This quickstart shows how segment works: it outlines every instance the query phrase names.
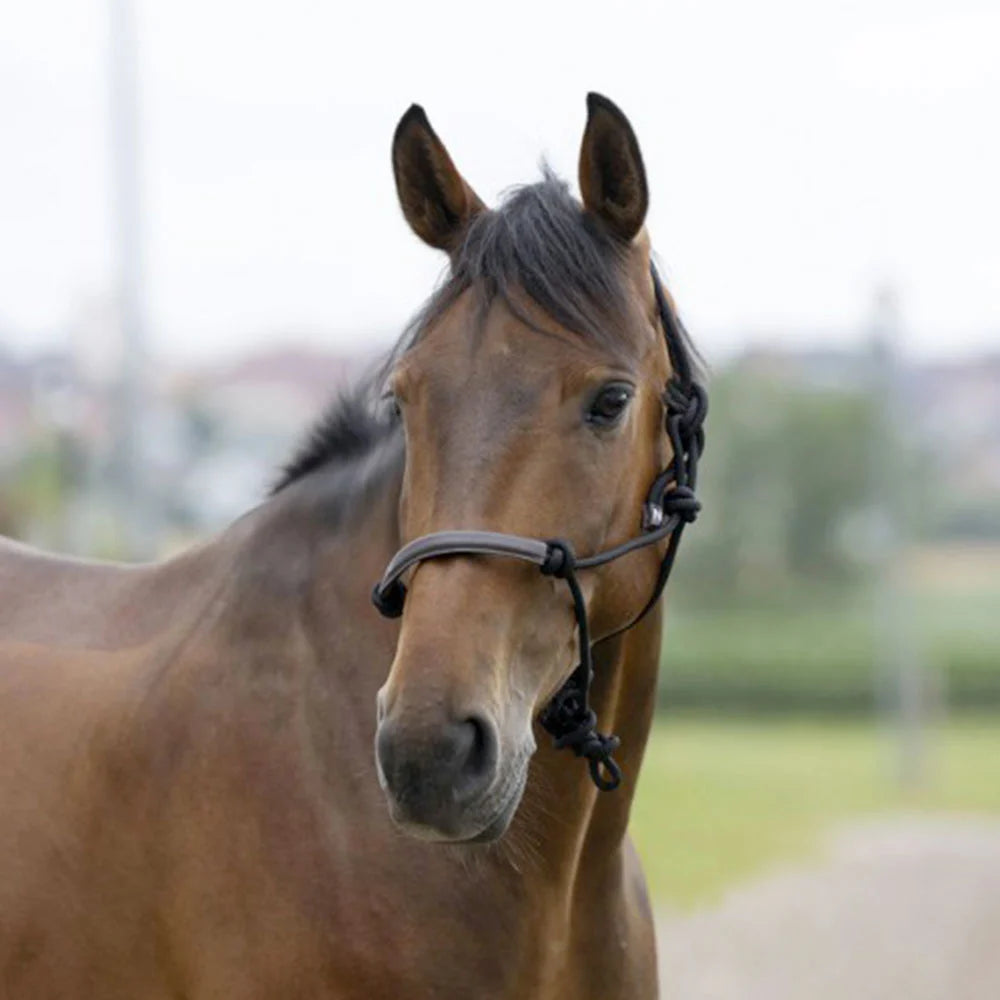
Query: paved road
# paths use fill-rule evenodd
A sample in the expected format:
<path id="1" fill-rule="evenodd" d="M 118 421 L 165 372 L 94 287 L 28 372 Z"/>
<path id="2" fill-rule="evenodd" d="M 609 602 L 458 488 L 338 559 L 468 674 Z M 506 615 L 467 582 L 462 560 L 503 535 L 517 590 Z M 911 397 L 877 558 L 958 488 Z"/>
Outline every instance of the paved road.
<path id="1" fill-rule="evenodd" d="M 884 820 L 846 828 L 833 838 L 823 864 L 773 875 L 733 891 L 718 907 L 682 917 L 662 915 L 659 924 L 662 1000 L 1000 1000 L 1000 822 L 978 819 L 918 817 Z"/>

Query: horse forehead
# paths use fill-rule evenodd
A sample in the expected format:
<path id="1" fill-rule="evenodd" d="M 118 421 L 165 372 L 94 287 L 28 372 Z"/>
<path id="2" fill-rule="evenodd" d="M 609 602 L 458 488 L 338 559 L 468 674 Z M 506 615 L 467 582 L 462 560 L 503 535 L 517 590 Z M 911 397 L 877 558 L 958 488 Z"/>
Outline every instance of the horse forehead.
<path id="1" fill-rule="evenodd" d="M 456 323 L 445 337 L 441 337 L 425 356 L 423 375 L 435 403 L 453 411 L 460 409 L 502 409 L 509 406 L 522 407 L 538 404 L 544 388 L 560 380 L 578 359 L 572 348 L 532 329 L 512 316 L 504 316 L 494 309 L 479 325 Z"/>
<path id="2" fill-rule="evenodd" d="M 435 452 L 438 477 L 458 476 L 462 483 L 461 495 L 470 497 L 475 492 L 472 479 L 484 487 L 493 488 L 488 469 L 510 468 L 510 461 L 527 462 L 556 446 L 556 435 L 537 433 L 542 427 L 550 427 L 574 365 L 571 357 L 543 341 L 547 339 L 534 332 L 495 328 L 458 332 L 462 337 L 426 356 L 421 379 L 424 386 L 423 417 L 416 426 L 425 453 Z"/>
<path id="3" fill-rule="evenodd" d="M 456 363 L 436 371 L 429 376 L 429 397 L 442 442 L 456 443 L 462 441 L 482 447 L 497 446 L 540 417 L 547 398 L 558 398 L 557 386 L 561 384 L 563 372 L 560 368 L 527 357 L 513 345 L 493 344 L 470 353 Z"/>

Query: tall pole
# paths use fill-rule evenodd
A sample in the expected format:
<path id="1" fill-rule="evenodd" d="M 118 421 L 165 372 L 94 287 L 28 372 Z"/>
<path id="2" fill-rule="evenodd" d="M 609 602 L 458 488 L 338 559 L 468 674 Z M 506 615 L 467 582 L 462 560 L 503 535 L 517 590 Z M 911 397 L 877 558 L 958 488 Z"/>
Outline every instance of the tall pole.
<path id="1" fill-rule="evenodd" d="M 150 557 L 155 547 L 153 515 L 143 467 L 141 445 L 147 389 L 148 348 L 144 295 L 143 247 L 135 18 L 132 0 L 109 0 L 110 46 L 110 107 L 113 181 L 112 194 L 116 256 L 117 311 L 121 335 L 121 362 L 115 402 L 115 437 L 112 474 L 115 506 L 126 556 L 135 560 Z"/>
<path id="2" fill-rule="evenodd" d="M 875 421 L 872 455 L 872 489 L 879 531 L 876 559 L 875 634 L 880 687 L 889 704 L 895 732 L 895 773 L 900 785 L 912 788 L 922 784 L 926 775 L 925 723 L 927 686 L 914 625 L 914 612 L 906 569 L 908 531 L 905 399 L 899 345 L 901 328 L 897 298 L 892 288 L 884 287 L 875 294 L 871 324 L 871 350 Z"/>

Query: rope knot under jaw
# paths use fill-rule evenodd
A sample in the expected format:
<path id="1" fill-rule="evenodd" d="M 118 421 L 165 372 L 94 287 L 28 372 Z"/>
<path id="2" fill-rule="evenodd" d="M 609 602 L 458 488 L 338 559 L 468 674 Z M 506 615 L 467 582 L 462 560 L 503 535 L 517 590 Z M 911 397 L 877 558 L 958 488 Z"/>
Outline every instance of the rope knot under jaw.
<path id="1" fill-rule="evenodd" d="M 620 746 L 620 739 L 612 734 L 603 734 L 597 731 L 597 716 L 589 706 L 585 695 L 574 684 L 567 684 L 555 695 L 539 718 L 541 724 L 553 737 L 554 749 L 570 748 L 577 757 L 586 758 L 593 783 L 602 791 L 612 791 L 618 787 L 622 778 L 622 770 L 612 757 Z"/>

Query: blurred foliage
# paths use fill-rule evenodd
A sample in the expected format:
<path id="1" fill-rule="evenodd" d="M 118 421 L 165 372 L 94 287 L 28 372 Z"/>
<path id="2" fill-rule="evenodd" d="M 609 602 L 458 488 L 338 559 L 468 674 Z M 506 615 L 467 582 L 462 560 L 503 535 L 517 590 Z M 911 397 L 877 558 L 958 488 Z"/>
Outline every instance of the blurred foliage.
<path id="1" fill-rule="evenodd" d="M 655 901 L 684 908 L 714 902 L 728 887 L 780 861 L 807 859 L 821 849 L 823 834 L 838 823 L 895 809 L 1000 813 L 1000 729 L 992 718 L 961 717 L 928 731 L 932 768 L 925 788 L 904 793 L 894 778 L 893 744 L 888 732 L 863 721 L 712 721 L 695 718 L 669 718 L 654 726 L 629 827 L 639 849 Z"/>
<path id="2" fill-rule="evenodd" d="M 929 536 L 942 539 L 966 539 L 974 541 L 995 541 L 1000 531 L 1000 501 L 990 502 L 989 498 L 961 498 L 946 498 L 947 502 L 931 509 L 925 515 Z"/>
<path id="3" fill-rule="evenodd" d="M 874 418 L 870 400 L 862 393 L 822 390 L 781 379 L 753 376 L 736 369 L 713 379 L 707 433 L 708 443 L 699 490 L 705 510 L 685 541 L 683 599 L 700 607 L 755 602 L 761 595 L 794 587 L 856 582 L 864 572 L 861 559 L 845 545 L 846 525 L 864 509 L 870 492 L 868 471 Z"/>
<path id="4" fill-rule="evenodd" d="M 834 598 L 825 607 L 812 596 L 767 608 L 668 613 L 664 660 L 660 679 L 662 704 L 731 710 L 871 711 L 879 702 L 879 679 L 874 671 L 875 633 L 871 604 L 838 604 Z M 955 707 L 1000 706 L 1000 628 L 997 620 L 1000 592 L 997 588 L 955 593 L 919 591 L 914 604 L 914 627 L 925 664 L 926 683 L 932 702 L 941 697 Z"/>
<path id="5" fill-rule="evenodd" d="M 39 526 L 45 536 L 49 536 L 63 511 L 66 500 L 66 488 L 65 477 L 67 458 L 65 445 L 59 434 L 52 432 L 35 438 L 9 471 L 4 472 L 3 509 L 7 532 L 16 538 L 26 536 L 28 524 Z"/>
<path id="6" fill-rule="evenodd" d="M 911 521 L 902 534 L 914 536 L 929 506 L 917 457 L 905 459 L 899 446 L 889 455 L 875 453 L 887 438 L 879 413 L 867 393 L 813 385 L 736 368 L 713 380 L 707 446 L 699 492 L 705 510 L 686 535 L 677 568 L 667 593 L 668 615 L 661 684 L 661 704 L 732 710 L 871 711 L 879 702 L 875 589 L 881 540 L 874 528 L 873 484 L 879 477 L 875 462 L 891 462 L 891 481 L 904 513 L 891 516 Z M 938 586 L 924 582 L 912 588 L 912 623 L 916 647 L 926 658 L 925 682 L 932 701 L 943 693 L 953 705 L 1000 704 L 1000 561 L 994 585 Z"/>

